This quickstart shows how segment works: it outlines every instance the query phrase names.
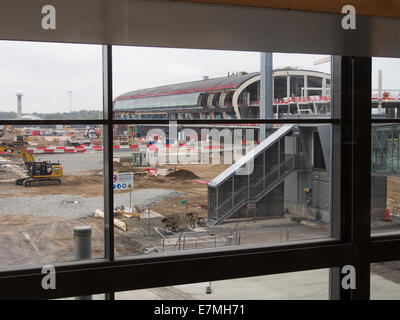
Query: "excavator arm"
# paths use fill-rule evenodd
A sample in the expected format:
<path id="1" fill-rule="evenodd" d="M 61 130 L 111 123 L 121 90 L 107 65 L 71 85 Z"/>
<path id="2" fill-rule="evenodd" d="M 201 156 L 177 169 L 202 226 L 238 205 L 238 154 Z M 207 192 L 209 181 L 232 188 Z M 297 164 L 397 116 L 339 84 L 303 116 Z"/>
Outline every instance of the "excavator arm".
<path id="1" fill-rule="evenodd" d="M 0 152 L 3 152 L 7 154 L 8 155 L 13 155 L 19 157 L 26 163 L 34 162 L 34 158 L 33 155 L 26 151 L 18 148 L 8 146 L 4 146 L 0 145 Z"/>

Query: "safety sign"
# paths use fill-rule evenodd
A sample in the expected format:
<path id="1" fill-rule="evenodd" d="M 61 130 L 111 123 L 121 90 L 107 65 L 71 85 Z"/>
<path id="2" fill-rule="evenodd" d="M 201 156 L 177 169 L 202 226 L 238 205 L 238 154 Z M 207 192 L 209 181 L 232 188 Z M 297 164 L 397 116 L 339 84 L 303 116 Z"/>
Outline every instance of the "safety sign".
<path id="1" fill-rule="evenodd" d="M 132 190 L 133 188 L 134 177 L 133 172 L 126 172 L 122 173 L 114 173 L 113 176 L 113 190 Z"/>

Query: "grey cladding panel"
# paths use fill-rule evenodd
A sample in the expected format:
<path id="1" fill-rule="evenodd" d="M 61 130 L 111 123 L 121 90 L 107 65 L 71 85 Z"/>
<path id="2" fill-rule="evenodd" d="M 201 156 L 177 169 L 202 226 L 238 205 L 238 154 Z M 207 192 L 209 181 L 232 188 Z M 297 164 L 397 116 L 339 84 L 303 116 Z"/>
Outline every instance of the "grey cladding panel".
<path id="1" fill-rule="evenodd" d="M 319 181 L 313 180 L 312 183 L 312 206 L 314 207 L 318 207 L 322 209 L 329 209 L 330 197 L 330 183 L 325 181 Z"/>
<path id="2" fill-rule="evenodd" d="M 387 177 L 385 176 L 371 176 L 371 208 L 386 208 L 387 188 Z"/>

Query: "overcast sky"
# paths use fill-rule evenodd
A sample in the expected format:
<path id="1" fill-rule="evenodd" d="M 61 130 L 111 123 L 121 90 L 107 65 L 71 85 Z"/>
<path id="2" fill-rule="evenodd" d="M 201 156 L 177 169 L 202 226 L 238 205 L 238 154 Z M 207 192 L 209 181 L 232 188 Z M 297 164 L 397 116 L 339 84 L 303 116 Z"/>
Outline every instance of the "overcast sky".
<path id="1" fill-rule="evenodd" d="M 62 112 L 69 111 L 69 91 L 72 91 L 71 98 L 72 110 L 91 109 L 102 110 L 102 91 L 101 46 L 93 45 L 0 41 L 0 111 L 16 111 L 17 105 L 15 93 L 20 90 L 23 92 L 23 113 L 42 112 Z M 228 51 L 127 47 L 118 47 L 113 48 L 114 97 L 128 91 L 168 84 L 199 80 L 204 76 L 217 77 L 226 76 L 228 72 L 238 71 L 255 72 L 260 70 L 260 54 L 256 52 L 238 52 Z M 290 66 L 327 72 L 331 70 L 328 62 L 314 67 L 313 62 L 326 56 L 318 55 L 290 54 L 274 54 L 273 61 L 274 68 Z M 400 61 L 396 59 L 373 59 L 373 88 L 377 88 L 377 74 L 379 69 L 383 69 L 383 87 L 391 89 L 400 88 Z"/>

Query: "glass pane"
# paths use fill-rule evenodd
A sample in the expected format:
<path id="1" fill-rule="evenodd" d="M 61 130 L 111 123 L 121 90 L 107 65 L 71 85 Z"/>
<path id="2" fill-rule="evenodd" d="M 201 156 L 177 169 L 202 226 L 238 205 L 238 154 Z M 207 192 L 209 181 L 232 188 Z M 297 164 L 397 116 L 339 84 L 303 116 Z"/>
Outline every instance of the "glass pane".
<path id="1" fill-rule="evenodd" d="M 400 300 L 400 261 L 391 261 L 389 262 L 379 263 L 375 263 L 371 264 L 371 300 Z"/>
<path id="2" fill-rule="evenodd" d="M 234 279 L 181 285 L 138 290 L 121 292 L 116 292 L 116 299 L 125 300 L 232 300 L 325 300 L 329 299 L 329 269 L 319 269 L 317 270 L 305 271 L 262 276 Z"/>
<path id="3" fill-rule="evenodd" d="M 320 238 L 328 238 L 331 234 L 331 180 L 330 176 L 331 156 L 331 125 L 316 124 L 296 125 L 271 125 L 265 129 L 268 138 L 262 140 L 259 135 L 260 125 L 229 124 L 215 125 L 177 125 L 173 121 L 168 125 L 114 125 L 114 201 L 117 219 L 122 223 L 116 226 L 115 241 L 116 255 L 167 254 L 185 250 L 210 250 L 256 244 L 274 244 Z"/>
<path id="4" fill-rule="evenodd" d="M 398 232 L 400 223 L 400 176 L 399 140 L 400 124 L 381 124 L 373 123 L 371 134 L 372 143 L 371 152 L 371 212 L 372 234 L 376 234 L 386 232 Z"/>
<path id="5" fill-rule="evenodd" d="M 243 52 L 212 50 L 202 50 L 162 48 L 127 47 L 114 46 L 113 49 L 114 119 L 167 119 L 171 120 L 182 119 L 229 119 L 286 118 L 294 115 L 303 117 L 314 116 L 330 117 L 330 58 L 325 56 L 305 54 L 288 54 L 274 53 L 272 58 L 266 62 L 266 54 L 255 52 Z M 272 86 L 275 92 L 272 96 Z M 271 80 L 267 81 L 269 75 Z"/>
<path id="6" fill-rule="evenodd" d="M 92 258 L 104 258 L 104 219 L 94 217 L 96 209 L 103 210 L 103 163 L 102 126 L 48 126 L 13 126 L 3 127 L 0 145 L 0 196 L 1 200 L 0 213 L 0 267 L 40 263 L 49 263 L 76 260 L 78 256 L 74 256 L 74 227 L 91 226 Z"/>
<path id="7" fill-rule="evenodd" d="M 396 119 L 400 118 L 400 90 L 398 85 L 400 78 L 399 73 L 400 71 L 399 58 L 372 58 L 372 118 L 387 118 L 391 119 L 396 118 Z"/>
<path id="8" fill-rule="evenodd" d="M 103 103 L 102 84 L 102 47 L 98 45 L 69 44 L 14 41 L 0 41 L 0 68 L 4 76 L 0 80 L 0 120 L 37 120 L 97 119 L 102 118 Z"/>
<path id="9" fill-rule="evenodd" d="M 382 124 L 372 123 L 371 140 L 371 198 L 372 234 L 399 232 L 400 217 L 399 213 L 400 205 L 400 186 L 399 182 L 400 164 L 399 134 L 400 130 L 400 124 L 392 123 Z M 396 89 L 398 85 L 399 76 L 397 72 L 399 68 L 399 59 L 393 58 L 372 58 L 372 118 L 377 119 L 381 118 L 398 119 L 400 116 L 400 89 Z"/>

